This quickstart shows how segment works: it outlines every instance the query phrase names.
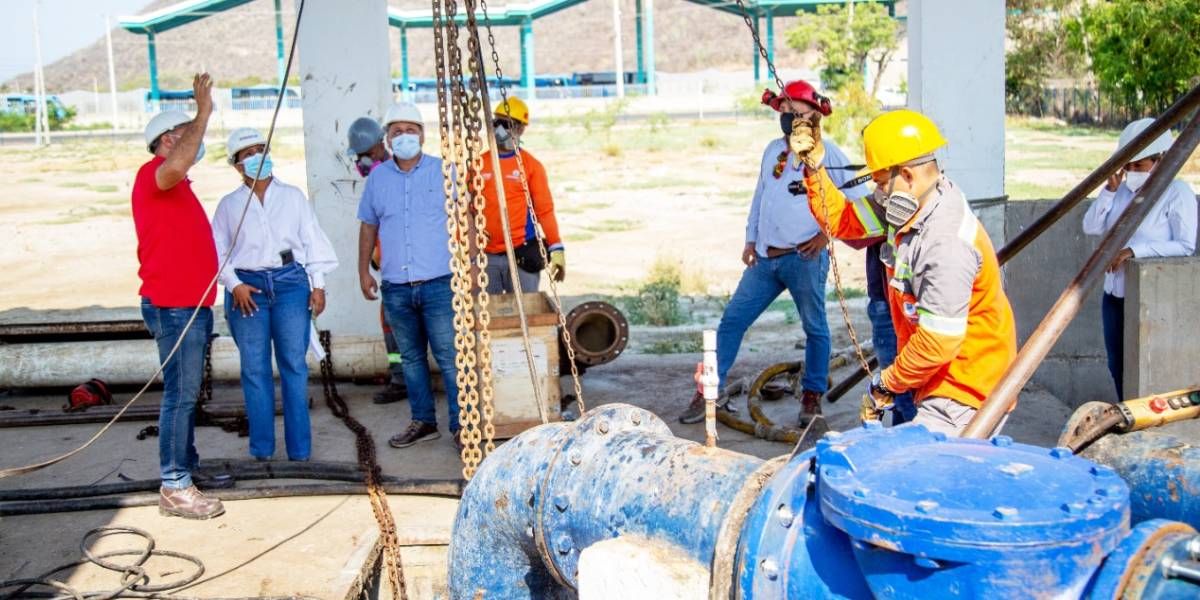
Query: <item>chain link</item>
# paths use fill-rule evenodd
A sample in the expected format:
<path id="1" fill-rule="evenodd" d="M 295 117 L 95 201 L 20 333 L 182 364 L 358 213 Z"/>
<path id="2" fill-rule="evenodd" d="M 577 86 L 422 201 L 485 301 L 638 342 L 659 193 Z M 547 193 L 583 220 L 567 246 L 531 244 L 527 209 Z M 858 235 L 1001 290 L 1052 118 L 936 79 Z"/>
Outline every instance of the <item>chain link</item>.
<path id="1" fill-rule="evenodd" d="M 835 290 L 838 298 L 840 310 L 851 342 L 862 369 L 869 375 L 873 372 L 859 341 L 857 333 L 850 316 L 841 280 L 839 264 L 835 253 L 835 238 L 829 218 L 828 209 L 825 205 L 823 232 L 826 236 L 831 268 L 834 278 Z M 735 0 L 744 21 L 750 31 L 759 54 L 763 59 L 781 94 L 785 93 L 785 86 L 768 54 L 757 29 L 751 19 L 743 0 Z M 805 157 L 804 161 L 807 168 L 815 174 L 820 166 Z M 817 177 L 818 195 L 823 199 L 826 195 L 823 180 Z M 815 127 L 811 123 L 804 121 L 809 127 Z"/>
<path id="2" fill-rule="evenodd" d="M 572 343 L 572 337 L 567 325 L 555 278 L 548 275 L 547 280 L 550 288 L 558 322 L 571 373 L 576 400 L 580 415 L 587 410 L 581 386 L 579 370 L 575 360 L 576 356 Z M 515 143 L 515 155 L 528 216 L 533 221 L 535 236 L 539 239 L 537 245 L 543 264 L 550 264 L 545 242 L 545 234 L 534 209 L 532 198 L 523 162 L 519 138 L 514 137 Z M 503 72 L 495 42 L 486 0 L 479 0 L 483 16 L 493 63 L 501 96 L 501 105 L 508 102 L 507 87 L 504 83 Z"/>
<path id="3" fill-rule="evenodd" d="M 374 440 L 368 429 L 350 414 L 348 407 L 336 389 L 332 357 L 331 336 L 328 330 L 319 331 L 319 341 L 325 352 L 325 357 L 320 364 L 321 380 L 326 404 L 333 415 L 343 421 L 356 437 L 356 452 L 360 468 L 363 472 L 371 506 L 380 529 L 380 537 L 383 544 L 383 559 L 388 577 L 392 599 L 407 600 L 407 592 L 398 536 L 385 489 L 381 486 L 382 472 L 377 460 Z"/>

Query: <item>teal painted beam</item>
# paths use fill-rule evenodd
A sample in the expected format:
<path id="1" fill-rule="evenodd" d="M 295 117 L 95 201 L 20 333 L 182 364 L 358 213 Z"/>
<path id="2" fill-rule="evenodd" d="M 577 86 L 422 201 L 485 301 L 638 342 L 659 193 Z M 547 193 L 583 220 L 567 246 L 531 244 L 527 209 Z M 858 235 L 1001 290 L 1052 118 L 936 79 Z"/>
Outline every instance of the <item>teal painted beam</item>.
<path id="1" fill-rule="evenodd" d="M 535 71 L 534 52 L 533 18 L 527 18 L 521 23 L 520 30 L 521 63 L 522 67 L 521 74 L 521 85 L 526 89 L 527 97 L 531 99 L 535 97 L 536 75 Z"/>
<path id="2" fill-rule="evenodd" d="M 754 79 L 756 84 L 761 81 L 761 56 L 757 45 L 752 38 L 751 42 L 753 45 L 754 69 Z M 757 35 L 760 31 L 760 19 L 759 15 L 756 11 L 753 16 L 754 18 L 754 33 Z"/>
<path id="3" fill-rule="evenodd" d="M 155 34 L 152 32 L 147 34 L 149 67 L 150 89 L 151 99 L 154 110 L 157 111 L 160 97 L 160 91 L 158 79 L 158 75 L 156 45 Z"/>
<path id="4" fill-rule="evenodd" d="M 276 44 L 277 54 L 277 81 L 281 87 L 287 86 L 284 80 L 285 68 L 284 39 L 282 15 L 281 0 L 274 0 Z"/>
<path id="5" fill-rule="evenodd" d="M 637 70 L 636 83 L 645 84 L 647 80 L 644 57 L 643 10 L 643 5 L 642 0 L 635 0 L 635 29 L 636 51 L 636 64 Z"/>
<path id="6" fill-rule="evenodd" d="M 774 23 L 773 19 L 774 13 L 772 9 L 765 10 L 766 28 L 766 45 L 767 57 L 768 79 L 773 81 L 779 76 L 775 66 L 775 50 Z"/>
<path id="7" fill-rule="evenodd" d="M 409 96 L 409 86 L 410 82 L 407 28 L 401 26 L 400 31 L 400 44 L 401 66 L 402 96 L 406 98 Z"/>
<path id="8" fill-rule="evenodd" d="M 202 19 L 215 13 L 228 10 L 248 3 L 253 0 L 189 0 L 174 4 L 157 11 L 138 16 L 120 17 L 119 22 L 120 26 L 130 32 L 140 34 L 161 33 L 190 23 Z"/>

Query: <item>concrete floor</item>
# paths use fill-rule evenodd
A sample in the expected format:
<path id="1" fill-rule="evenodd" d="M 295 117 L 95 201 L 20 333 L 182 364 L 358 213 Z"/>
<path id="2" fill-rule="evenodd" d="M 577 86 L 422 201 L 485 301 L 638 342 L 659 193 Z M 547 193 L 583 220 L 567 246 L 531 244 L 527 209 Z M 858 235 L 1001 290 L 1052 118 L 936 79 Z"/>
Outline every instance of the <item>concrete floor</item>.
<path id="1" fill-rule="evenodd" d="M 206 575 L 221 573 L 238 564 L 242 567 L 188 592 L 200 595 L 292 595 L 325 598 L 346 598 L 375 546 L 377 529 L 365 496 L 349 497 L 285 498 L 230 502 L 226 516 L 208 523 L 161 518 L 154 507 L 0 518 L 0 580 L 33 575 L 79 557 L 80 538 L 89 528 L 105 525 L 128 525 L 148 530 L 157 538 L 159 548 L 193 553 L 206 563 Z M 589 370 L 582 381 L 588 406 L 622 401 L 644 407 L 662 416 L 679 437 L 702 440 L 703 425 L 679 425 L 674 418 L 690 398 L 695 355 L 626 355 L 616 362 Z M 80 485 L 157 477 L 157 444 L 155 438 L 138 441 L 134 435 L 149 422 L 119 423 L 84 453 L 38 472 L 0 481 L 0 489 Z M 372 430 L 385 474 L 418 478 L 456 478 L 462 465 L 445 429 L 445 403 L 439 399 L 443 439 L 402 450 L 390 449 L 385 440 L 409 422 L 408 402 L 382 406 L 369 402 L 375 387 L 340 383 L 339 389 L 355 416 Z M 391 501 L 402 540 L 413 599 L 445 596 L 445 554 L 457 501 L 445 499 L 395 496 Z M 23 464 L 56 455 L 85 441 L 99 425 L 0 429 L 4 466 Z M 1069 411 L 1048 393 L 1027 392 L 1005 432 L 1019 440 L 1051 446 Z M 319 384 L 311 387 L 314 460 L 355 462 L 354 436 L 326 409 Z M 247 440 L 211 426 L 196 431 L 197 446 L 204 459 L 247 457 Z M 791 448 L 721 427 L 719 446 L 764 458 L 788 452 Z M 857 391 L 835 404 L 825 404 L 826 417 L 834 428 L 852 427 L 857 416 Z M 71 573 L 68 580 L 84 589 L 112 588 L 117 576 L 88 566 Z M 58 411 L 61 397 L 0 396 L 0 405 Z M 756 353 L 740 362 L 730 377 L 748 377 L 782 356 L 778 353 Z M 766 411 L 778 423 L 794 423 L 799 403 L 787 399 L 765 404 Z M 222 385 L 213 392 L 215 401 L 237 402 L 240 389 Z M 277 419 L 279 446 L 275 459 L 284 460 L 281 419 Z M 158 572 L 177 571 L 177 564 L 156 566 Z M 127 546 L 137 540 L 115 539 L 104 542 Z M 563 390 L 570 390 L 569 379 L 563 379 Z M 157 393 L 145 400 L 157 402 Z"/>

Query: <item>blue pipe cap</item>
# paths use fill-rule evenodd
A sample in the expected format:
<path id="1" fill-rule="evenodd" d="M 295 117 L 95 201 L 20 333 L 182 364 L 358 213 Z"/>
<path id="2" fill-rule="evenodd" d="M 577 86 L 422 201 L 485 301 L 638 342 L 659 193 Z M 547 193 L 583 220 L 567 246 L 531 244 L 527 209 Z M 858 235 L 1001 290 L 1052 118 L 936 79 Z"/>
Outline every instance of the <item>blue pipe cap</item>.
<path id="1" fill-rule="evenodd" d="M 817 446 L 822 514 L 835 526 L 861 542 L 917 556 L 952 561 L 974 562 L 1067 551 L 1085 546 L 1108 554 L 1129 530 L 1129 488 L 1112 469 L 1075 456 L 1065 448 L 1049 449 L 1017 443 L 1002 435 L 990 441 L 950 438 L 912 424 L 888 429 L 860 429 L 821 440 Z"/>

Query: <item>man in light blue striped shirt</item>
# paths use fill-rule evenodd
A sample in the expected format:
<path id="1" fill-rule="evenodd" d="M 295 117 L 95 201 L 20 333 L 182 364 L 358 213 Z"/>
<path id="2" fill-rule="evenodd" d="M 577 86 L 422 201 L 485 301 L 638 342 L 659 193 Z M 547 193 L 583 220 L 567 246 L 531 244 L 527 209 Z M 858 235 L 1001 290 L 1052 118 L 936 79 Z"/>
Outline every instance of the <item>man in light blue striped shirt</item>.
<path id="1" fill-rule="evenodd" d="M 384 311 L 402 357 L 413 419 L 407 428 L 389 440 L 391 446 L 401 448 L 440 438 L 426 350 L 428 346 L 438 364 L 447 393 L 449 430 L 457 446 L 460 442 L 457 398 L 454 314 L 452 299 L 449 241 L 441 159 L 421 152 L 424 139 L 422 115 L 414 104 L 403 103 L 390 107 L 383 122 L 393 159 L 373 169 L 367 179 L 357 214 L 361 222 L 358 266 L 362 291 L 367 300 L 374 300 L 379 287 L 369 269 L 370 258 L 378 238 L 382 250 L 380 268 Z"/>
<path id="2" fill-rule="evenodd" d="M 764 151 L 748 220 L 742 260 L 747 267 L 722 317 L 717 334 L 717 367 L 720 389 L 724 389 L 726 377 L 736 358 L 745 333 L 752 324 L 785 289 L 790 293 L 795 303 L 806 335 L 805 364 L 800 425 L 805 427 L 809 419 L 820 412 L 820 399 L 827 390 L 831 343 L 825 308 L 825 289 L 829 265 L 828 240 L 810 211 L 804 184 L 803 168 L 789 149 L 787 141 L 793 118 L 816 120 L 831 113 L 830 102 L 804 81 L 792 81 L 785 86 L 783 95 L 765 94 L 763 101 L 780 113 L 783 136 L 772 140 Z M 826 153 L 824 162 L 836 184 L 843 185 L 853 178 L 855 171 L 845 154 L 834 144 L 825 139 Z M 678 419 L 684 423 L 697 423 L 704 418 L 704 398 L 697 392 L 688 408 Z M 847 197 L 866 197 L 870 194 L 862 184 L 845 190 Z"/>

